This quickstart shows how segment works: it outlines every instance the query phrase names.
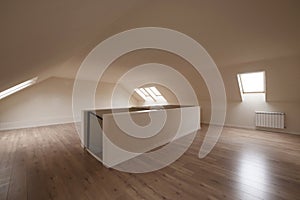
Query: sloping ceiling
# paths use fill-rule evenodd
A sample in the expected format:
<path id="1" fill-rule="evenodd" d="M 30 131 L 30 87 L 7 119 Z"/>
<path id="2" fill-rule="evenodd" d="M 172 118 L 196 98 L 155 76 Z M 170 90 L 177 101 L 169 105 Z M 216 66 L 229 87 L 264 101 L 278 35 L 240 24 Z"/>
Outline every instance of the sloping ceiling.
<path id="1" fill-rule="evenodd" d="M 168 0 L 163 1 L 159 0 L 146 1 L 142 0 L 129 0 L 125 1 L 117 0 L 86 1 L 74 0 L 46 1 L 42 0 L 18 1 L 0 1 L 0 41 L 1 45 L 0 50 L 0 91 L 29 78 L 39 75 L 41 79 L 52 76 L 57 76 L 73 78 L 84 57 L 95 45 L 113 34 L 132 28 L 150 26 L 166 27 L 180 31 L 194 38 L 204 46 L 220 68 L 268 59 L 300 55 L 300 2 L 296 0 L 277 1 L 269 0 L 251 0 L 243 1 L 235 0 L 219 1 L 215 0 L 207 1 L 190 0 L 186 1 Z M 123 68 L 115 68 L 113 74 L 122 72 Z M 185 74 L 193 74 L 187 67 Z M 111 77 L 107 76 L 106 81 L 110 81 Z"/>
<path id="2" fill-rule="evenodd" d="M 170 28 L 180 31 L 190 36 L 203 45 L 220 67 L 265 59 L 269 59 L 299 54 L 300 46 L 300 2 L 296 0 L 291 1 L 255 0 L 250 0 L 242 1 L 236 0 L 220 1 L 216 0 L 208 1 L 153 1 L 143 8 L 131 13 L 124 18 L 120 18 L 113 26 L 111 33 L 116 33 L 131 28 L 147 26 L 154 26 Z"/>
<path id="3" fill-rule="evenodd" d="M 101 36 L 111 24 L 119 18 L 127 14 L 134 6 L 138 6 L 144 0 L 128 0 L 124 1 L 114 0 L 89 1 L 73 0 L 47 1 L 43 0 L 15 1 L 0 1 L 0 41 L 1 45 L 0 50 L 1 60 L 0 87 L 0 91 L 10 86 L 47 71 L 49 77 L 53 74 L 53 68 L 58 68 L 71 57 L 76 56 L 83 50 L 89 46 L 93 46 L 105 36 Z"/>

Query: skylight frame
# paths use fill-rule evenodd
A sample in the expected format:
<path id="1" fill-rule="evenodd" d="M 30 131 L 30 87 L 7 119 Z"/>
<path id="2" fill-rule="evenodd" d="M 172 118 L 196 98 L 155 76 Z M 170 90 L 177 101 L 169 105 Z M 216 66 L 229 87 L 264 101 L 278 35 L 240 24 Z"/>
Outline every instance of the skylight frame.
<path id="1" fill-rule="evenodd" d="M 148 87 L 146 88 L 145 89 L 152 98 L 156 101 L 157 101 L 157 97 L 152 90 Z"/>
<path id="2" fill-rule="evenodd" d="M 156 87 L 152 86 L 153 87 L 149 87 L 152 92 L 157 96 L 163 96 L 161 94 Z"/>
<path id="3" fill-rule="evenodd" d="M 266 93 L 266 82 L 265 71 L 254 71 L 256 72 L 241 73 L 237 74 L 237 77 L 240 89 L 241 94 L 253 94 Z M 245 88 L 246 86 L 244 82 L 245 82 L 242 77 L 243 75 L 247 75 L 256 74 L 257 72 L 257 74 L 262 73 L 262 84 L 264 85 L 260 86 L 263 89 L 258 89 L 255 91 L 245 91 Z"/>
<path id="4" fill-rule="evenodd" d="M 163 96 L 157 89 L 155 86 L 151 86 L 153 87 L 137 88 L 136 87 L 135 92 L 147 102 L 148 102 L 155 103 L 153 102 L 160 103 L 167 103 L 167 101 Z"/>
<path id="5" fill-rule="evenodd" d="M 24 89 L 36 83 L 36 82 L 38 78 L 39 77 L 35 77 L 33 78 L 18 84 L 5 90 L 1 92 L 0 93 L 0 100 L 11 95 Z"/>
<path id="6" fill-rule="evenodd" d="M 150 96 L 148 93 L 145 89 L 146 88 L 137 88 L 146 96 Z"/>

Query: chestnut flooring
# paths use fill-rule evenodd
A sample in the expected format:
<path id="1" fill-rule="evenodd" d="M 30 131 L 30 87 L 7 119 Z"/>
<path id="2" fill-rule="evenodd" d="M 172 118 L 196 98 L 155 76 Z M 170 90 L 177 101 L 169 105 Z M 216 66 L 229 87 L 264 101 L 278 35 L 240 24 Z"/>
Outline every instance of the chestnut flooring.
<path id="1" fill-rule="evenodd" d="M 77 200 L 86 199 L 117 199 L 121 200 L 146 199 L 181 199 L 185 200 L 194 199 L 268 199 L 272 200 L 281 199 L 289 199 L 293 200 L 300 199 L 300 136 L 268 132 L 230 128 L 225 128 L 219 141 L 211 153 L 202 160 L 197 157 L 207 126 L 203 128 L 198 134 L 193 144 L 183 156 L 171 165 L 158 171 L 142 174 L 130 174 L 106 168 L 81 148 L 79 139 L 72 124 L 60 125 L 0 132 L 0 200 L 10 199 L 22 200 L 67 199 Z"/>

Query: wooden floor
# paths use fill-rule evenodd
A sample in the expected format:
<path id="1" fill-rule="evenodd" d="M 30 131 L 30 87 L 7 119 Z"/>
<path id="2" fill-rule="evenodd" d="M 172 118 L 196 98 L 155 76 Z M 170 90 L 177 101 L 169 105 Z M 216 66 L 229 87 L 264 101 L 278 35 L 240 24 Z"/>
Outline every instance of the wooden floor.
<path id="1" fill-rule="evenodd" d="M 181 158 L 171 165 L 159 171 L 143 174 L 129 174 L 105 168 L 81 148 L 79 139 L 72 124 L 0 132 L 0 199 L 15 199 L 19 200 L 26 199 L 42 200 L 47 199 L 118 199 L 122 200 L 129 199 L 181 199 L 185 200 L 194 199 L 268 199 L 272 200 L 279 199 L 300 199 L 300 136 L 284 134 L 229 128 L 225 128 L 218 143 L 210 154 L 202 160 L 197 157 L 199 149 L 205 133 L 206 126 L 199 133 L 192 146 Z"/>

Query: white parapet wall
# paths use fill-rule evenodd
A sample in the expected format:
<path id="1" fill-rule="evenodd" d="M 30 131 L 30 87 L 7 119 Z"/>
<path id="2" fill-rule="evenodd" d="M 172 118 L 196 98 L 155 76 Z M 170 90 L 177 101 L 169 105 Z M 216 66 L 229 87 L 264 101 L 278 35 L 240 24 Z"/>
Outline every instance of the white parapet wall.
<path id="1" fill-rule="evenodd" d="M 93 113 L 87 114 L 88 110 L 85 113 L 84 128 L 84 142 L 85 146 L 89 151 L 94 156 L 106 166 L 111 167 L 159 147 L 192 133 L 200 129 L 200 106 L 187 106 L 185 107 L 163 109 L 155 109 L 136 111 L 106 113 L 101 116 L 102 120 Z"/>

